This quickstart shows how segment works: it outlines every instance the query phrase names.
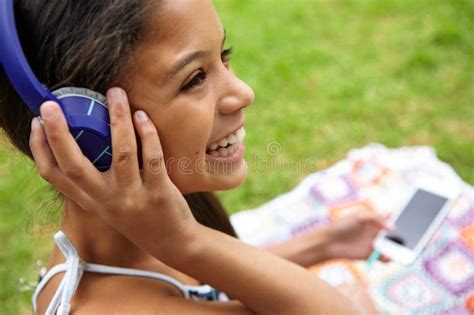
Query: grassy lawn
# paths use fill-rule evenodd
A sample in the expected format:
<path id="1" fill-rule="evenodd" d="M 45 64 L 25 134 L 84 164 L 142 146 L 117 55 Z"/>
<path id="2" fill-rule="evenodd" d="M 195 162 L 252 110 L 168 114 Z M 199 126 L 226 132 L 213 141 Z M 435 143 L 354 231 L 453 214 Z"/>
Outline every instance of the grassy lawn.
<path id="1" fill-rule="evenodd" d="M 247 157 L 251 174 L 239 189 L 219 194 L 230 212 L 254 207 L 290 189 L 309 173 L 326 167 L 343 158 L 348 150 L 372 142 L 378 142 L 390 147 L 413 145 L 430 145 L 436 149 L 440 158 L 452 165 L 465 181 L 474 184 L 474 1 L 411 0 L 357 0 L 352 1 L 336 0 L 223 0 L 215 1 L 228 33 L 228 43 L 234 47 L 233 66 L 235 71 L 254 88 L 257 96 L 255 104 L 247 110 Z M 58 206 L 51 202 L 54 196 L 38 177 L 31 163 L 9 149 L 4 141 L 0 154 L 0 314 L 29 313 L 30 292 L 20 293 L 15 289 L 18 278 L 35 279 L 35 260 L 47 258 Z M 301 166 L 308 158 L 316 162 L 299 169 L 280 167 L 292 161 Z M 276 147 L 278 155 L 271 153 Z"/>

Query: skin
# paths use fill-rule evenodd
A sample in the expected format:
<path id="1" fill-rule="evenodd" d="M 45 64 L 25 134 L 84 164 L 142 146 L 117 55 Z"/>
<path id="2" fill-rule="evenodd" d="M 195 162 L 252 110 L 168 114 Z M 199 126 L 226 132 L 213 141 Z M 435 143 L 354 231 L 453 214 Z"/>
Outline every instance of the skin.
<path id="1" fill-rule="evenodd" d="M 159 312 L 217 314 L 225 312 L 231 314 L 310 314 L 327 311 L 349 314 L 358 310 L 349 300 L 317 279 L 308 279 L 306 270 L 289 261 L 305 266 L 342 255 L 330 247 L 348 249 L 345 244 L 353 242 L 351 236 L 370 226 L 372 232 L 358 239 L 364 249 L 353 253 L 353 258 L 365 258 L 373 236 L 385 225 L 383 218 L 372 216 L 356 224 L 336 225 L 268 249 L 273 254 L 253 248 L 225 235 L 196 223 L 181 193 L 221 190 L 237 187 L 246 176 L 247 168 L 244 159 L 234 162 L 231 168 L 213 165 L 205 153 L 208 145 L 239 128 L 245 121 L 243 110 L 254 101 L 253 90 L 233 74 L 226 59 L 222 59 L 224 30 L 209 0 L 174 0 L 162 2 L 153 30 L 137 50 L 134 66 L 123 85 L 127 92 L 117 88 L 110 90 L 108 94 L 114 156 L 111 170 L 101 174 L 79 153 L 79 149 L 69 133 L 64 118 L 56 104 L 49 102 L 40 107 L 44 126 L 34 119 L 30 143 L 40 175 L 66 196 L 61 228 L 75 244 L 81 257 L 87 262 L 141 269 L 167 274 L 185 283 L 196 285 L 201 281 L 218 288 L 239 300 L 228 303 L 207 303 L 183 300 L 176 290 L 158 281 L 117 276 L 105 277 L 85 273 L 73 302 L 73 309 L 79 313 L 129 312 L 154 313 Z M 43 313 L 63 276 L 58 274 L 46 287 L 39 299 L 38 313 Z M 166 74 L 184 57 L 196 51 L 204 52 L 171 78 Z M 186 160 L 192 165 L 206 165 L 198 171 L 190 166 L 183 172 L 175 161 Z M 56 247 L 49 263 L 49 267 L 65 261 Z M 138 161 L 135 131 L 140 139 L 142 161 Z M 347 237 L 336 238 L 334 231 L 344 232 Z M 182 90 L 190 82 L 199 82 L 190 89 Z M 208 73 L 203 81 L 200 70 Z"/>

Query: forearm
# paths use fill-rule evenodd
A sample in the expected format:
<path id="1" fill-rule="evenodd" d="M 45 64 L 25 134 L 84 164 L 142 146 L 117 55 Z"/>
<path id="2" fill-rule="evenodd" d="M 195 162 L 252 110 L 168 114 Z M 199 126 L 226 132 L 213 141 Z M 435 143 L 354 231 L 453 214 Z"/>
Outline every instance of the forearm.
<path id="1" fill-rule="evenodd" d="M 193 277 L 209 284 L 223 291 L 239 300 L 258 314 L 322 314 L 326 313 L 339 314 L 355 314 L 355 306 L 335 289 L 315 277 L 311 277 L 305 269 L 269 253 L 243 243 L 238 240 L 219 232 L 199 225 L 194 230 L 195 237 L 184 244 L 182 250 L 171 252 L 167 255 L 160 255 L 165 263 Z"/>
<path id="2" fill-rule="evenodd" d="M 329 252 L 329 234 L 327 228 L 321 228 L 286 241 L 266 247 L 265 249 L 273 254 L 288 260 L 304 267 L 308 267 L 332 258 Z"/>

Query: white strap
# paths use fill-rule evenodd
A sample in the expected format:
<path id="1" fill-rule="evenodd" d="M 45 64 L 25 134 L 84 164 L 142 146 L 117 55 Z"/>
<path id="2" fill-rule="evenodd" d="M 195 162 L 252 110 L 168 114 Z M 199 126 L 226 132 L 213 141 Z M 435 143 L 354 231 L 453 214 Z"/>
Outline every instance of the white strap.
<path id="1" fill-rule="evenodd" d="M 56 265 L 49 270 L 48 271 L 41 279 L 33 294 L 32 299 L 33 312 L 37 311 L 36 310 L 37 304 L 36 305 L 37 298 L 39 294 L 43 289 L 46 285 L 53 277 L 62 272 L 65 272 L 67 266 L 64 262 L 63 264 L 60 264 Z"/>
<path id="2" fill-rule="evenodd" d="M 90 272 L 104 274 L 109 274 L 144 277 L 163 281 L 172 285 L 177 288 L 186 299 L 190 298 L 191 292 L 196 293 L 205 294 L 213 290 L 209 285 L 193 286 L 185 285 L 170 276 L 165 275 L 148 271 L 102 265 L 82 262 L 73 244 L 63 232 L 59 231 L 54 237 L 55 241 L 63 254 L 66 258 L 66 262 L 52 267 L 41 280 L 36 288 L 32 298 L 33 313 L 36 312 L 37 303 L 36 303 L 38 295 L 50 280 L 59 273 L 66 272 L 46 311 L 45 315 L 67 315 L 70 311 L 72 298 L 77 289 L 82 276 L 84 272 Z M 228 300 L 227 296 L 223 293 L 219 293 L 219 300 L 224 301 Z"/>
<path id="3" fill-rule="evenodd" d="M 70 310 L 72 298 L 78 286 L 84 271 L 83 264 L 80 263 L 80 259 L 74 246 L 62 231 L 55 234 L 54 238 L 60 250 L 66 258 L 66 272 L 53 298 L 46 311 L 45 315 L 68 315 Z"/>
<path id="4" fill-rule="evenodd" d="M 35 313 L 37 304 L 36 303 L 39 294 L 47 283 L 56 275 L 62 272 L 66 272 L 61 282 L 46 311 L 45 315 L 68 315 L 71 307 L 71 301 L 73 296 L 76 291 L 84 271 L 105 274 L 116 274 L 130 276 L 137 276 L 161 280 L 170 284 L 177 288 L 185 298 L 189 298 L 189 294 L 187 286 L 173 278 L 168 276 L 147 271 L 93 264 L 88 264 L 82 263 L 76 249 L 72 243 L 63 232 L 59 231 L 54 237 L 56 243 L 63 254 L 66 258 L 66 262 L 62 264 L 57 265 L 50 269 L 37 286 L 32 298 L 33 310 Z"/>
<path id="5" fill-rule="evenodd" d="M 115 274 L 129 276 L 135 276 L 149 278 L 163 281 L 168 283 L 180 290 L 184 298 L 188 298 L 189 296 L 187 286 L 183 284 L 175 279 L 169 276 L 148 271 L 117 267 L 101 265 L 90 263 L 84 265 L 84 271 L 105 274 Z"/>

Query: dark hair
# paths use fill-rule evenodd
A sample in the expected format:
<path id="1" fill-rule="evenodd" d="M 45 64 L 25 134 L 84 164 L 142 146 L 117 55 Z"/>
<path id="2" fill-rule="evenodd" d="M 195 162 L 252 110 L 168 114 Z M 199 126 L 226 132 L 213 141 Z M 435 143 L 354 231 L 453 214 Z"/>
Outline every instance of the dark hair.
<path id="1" fill-rule="evenodd" d="M 16 0 L 15 11 L 16 24 L 23 49 L 31 67 L 39 80 L 52 90 L 65 86 L 76 86 L 89 88 L 105 95 L 108 88 L 116 85 L 133 63 L 133 55 L 138 44 L 143 40 L 151 20 L 159 1 L 145 0 Z M 0 67 L 0 125 L 14 146 L 33 160 L 29 145 L 30 124 L 34 115 L 18 96 Z M 213 193 L 194 193 L 185 197 L 196 219 L 202 224 L 234 236 L 236 236 L 225 211 Z"/>

